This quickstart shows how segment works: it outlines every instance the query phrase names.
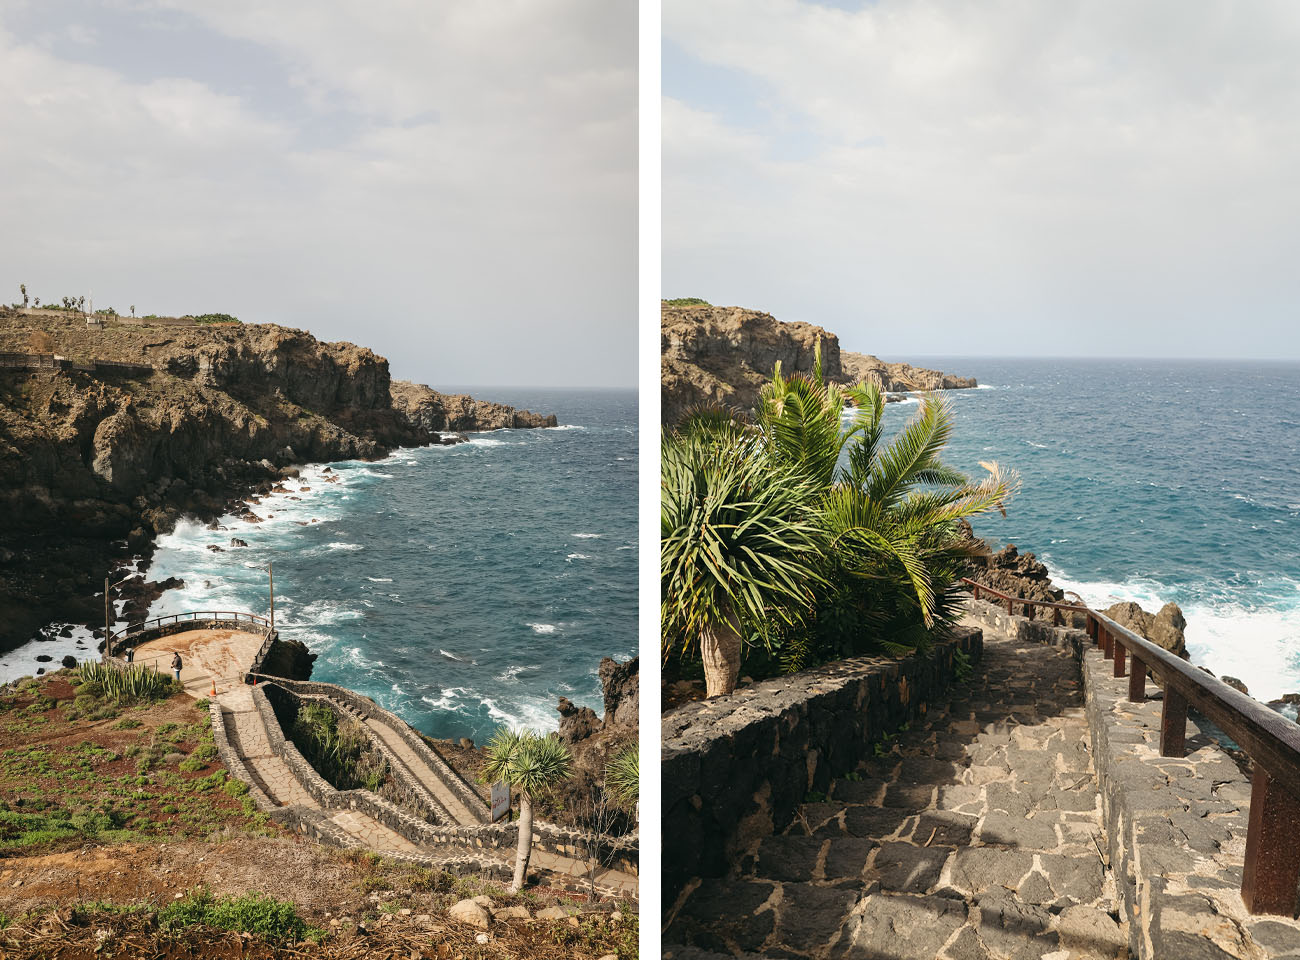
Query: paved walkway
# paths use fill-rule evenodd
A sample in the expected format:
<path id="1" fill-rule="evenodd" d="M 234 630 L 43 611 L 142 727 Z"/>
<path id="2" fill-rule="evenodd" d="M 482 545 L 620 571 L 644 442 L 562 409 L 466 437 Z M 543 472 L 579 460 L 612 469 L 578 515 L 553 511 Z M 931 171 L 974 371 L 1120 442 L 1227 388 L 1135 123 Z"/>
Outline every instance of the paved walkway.
<path id="1" fill-rule="evenodd" d="M 423 785 L 434 796 L 453 819 L 455 824 L 466 825 L 482 823 L 485 818 L 475 815 L 457 793 L 450 789 L 443 780 L 396 731 L 386 724 L 373 718 L 365 718 L 363 722 L 397 757 L 417 781 Z"/>
<path id="2" fill-rule="evenodd" d="M 243 675 L 262 643 L 262 635 L 221 629 L 186 631 L 146 643 L 136 649 L 136 662 L 169 671 L 172 652 L 180 651 L 183 659 L 182 682 L 187 693 L 196 699 L 211 698 L 214 683 L 229 742 L 266 796 L 279 806 L 299 805 L 315 809 L 321 809 L 283 760 L 272 753 L 260 713 L 254 708 L 251 687 L 243 683 Z M 419 780 L 427 786 L 459 824 L 479 824 L 462 801 L 398 734 L 383 723 L 366 719 L 365 724 L 386 743 Z M 368 849 L 383 852 L 428 852 L 363 812 L 348 809 L 332 813 L 329 820 Z M 587 882 L 587 863 L 534 849 L 531 859 L 532 868 Z M 638 881 L 635 876 L 601 868 L 595 877 L 598 884 L 618 895 L 636 898 Z"/>
<path id="3" fill-rule="evenodd" d="M 1099 799 L 1091 760 L 1078 666 L 1066 650 L 992 636 L 986 628 L 984 654 L 971 680 L 953 687 L 948 704 L 931 704 L 925 720 L 887 744 L 889 751 L 833 782 L 827 797 L 810 796 L 785 834 L 762 839 L 727 878 L 693 881 L 673 907 L 664 943 L 666 956 L 683 960 L 716 954 L 887 960 L 1074 960 L 1127 956 L 1126 937 L 1113 917 L 1113 882 L 1103 864 Z"/>

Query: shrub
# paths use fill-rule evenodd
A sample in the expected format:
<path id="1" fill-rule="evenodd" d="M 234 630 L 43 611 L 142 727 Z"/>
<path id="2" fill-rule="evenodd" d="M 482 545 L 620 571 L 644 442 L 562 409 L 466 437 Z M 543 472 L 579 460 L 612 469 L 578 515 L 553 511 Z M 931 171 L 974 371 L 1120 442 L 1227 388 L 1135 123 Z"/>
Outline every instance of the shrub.
<path id="1" fill-rule="evenodd" d="M 675 306 L 712 306 L 709 302 L 700 298 L 692 297 L 664 299 L 661 301 L 664 305 Z"/>

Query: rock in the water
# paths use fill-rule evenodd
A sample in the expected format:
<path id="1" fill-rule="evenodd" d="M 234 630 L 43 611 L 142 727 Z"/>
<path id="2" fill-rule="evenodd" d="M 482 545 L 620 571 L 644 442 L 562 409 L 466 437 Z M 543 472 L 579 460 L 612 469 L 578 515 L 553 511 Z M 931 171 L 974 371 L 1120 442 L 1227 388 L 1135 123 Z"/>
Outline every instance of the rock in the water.
<path id="1" fill-rule="evenodd" d="M 1176 655 L 1187 659 L 1187 654 L 1184 634 L 1186 622 L 1181 610 L 1175 603 L 1168 603 L 1156 614 L 1150 614 L 1134 602 L 1126 601 L 1114 605 L 1102 612 L 1112 620 Z"/>
<path id="2" fill-rule="evenodd" d="M 621 664 L 611 658 L 606 657 L 601 660 L 598 673 L 602 684 L 605 711 L 603 721 L 605 726 L 615 725 L 635 727 L 638 721 L 639 701 L 639 658 L 634 657 Z"/>
<path id="3" fill-rule="evenodd" d="M 61 665 L 65 668 L 71 669 L 77 667 L 77 661 L 72 655 L 66 655 L 62 658 Z"/>
<path id="4" fill-rule="evenodd" d="M 40 663 L 51 662 L 54 658 L 50 655 L 42 654 L 35 657 L 36 662 L 42 662 Z"/>
<path id="5" fill-rule="evenodd" d="M 230 547 L 247 547 L 249 543 L 239 538 L 232 538 L 230 542 Z"/>
<path id="6" fill-rule="evenodd" d="M 1246 684 L 1238 678 L 1226 675 L 1219 678 L 1226 684 L 1244 694 L 1249 695 L 1249 691 Z"/>
<path id="7" fill-rule="evenodd" d="M 224 548 L 214 544 L 210 544 L 206 546 L 208 550 L 214 552 L 224 552 Z"/>
<path id="8" fill-rule="evenodd" d="M 528 428 L 555 427 L 558 422 L 554 414 L 542 415 L 501 404 L 478 400 L 466 395 L 451 395 L 439 393 L 424 385 L 401 381 L 393 381 L 391 388 L 393 408 L 403 414 L 412 425 L 425 432 L 437 443 L 459 442 L 468 439 L 456 435 L 463 431 L 482 431 L 506 428 Z M 452 439 L 443 438 L 444 433 L 453 433 Z"/>
<path id="9" fill-rule="evenodd" d="M 453 920 L 484 930 L 488 929 L 490 922 L 490 914 L 486 908 L 473 900 L 460 900 L 449 908 L 448 915 Z"/>
<path id="10" fill-rule="evenodd" d="M 294 680 L 309 680 L 317 655 L 311 653 L 302 641 L 279 638 L 272 645 L 263 663 L 262 673 Z"/>

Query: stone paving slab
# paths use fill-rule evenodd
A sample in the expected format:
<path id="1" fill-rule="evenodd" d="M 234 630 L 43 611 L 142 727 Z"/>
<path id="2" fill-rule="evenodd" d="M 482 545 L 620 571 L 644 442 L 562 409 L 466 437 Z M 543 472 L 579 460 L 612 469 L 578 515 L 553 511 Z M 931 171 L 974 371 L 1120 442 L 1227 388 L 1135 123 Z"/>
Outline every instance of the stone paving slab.
<path id="1" fill-rule="evenodd" d="M 1115 885 L 1104 860 L 1100 807 L 1078 665 L 1071 651 L 985 630 L 983 657 L 969 682 L 952 687 L 948 702 L 931 704 L 923 719 L 881 745 L 879 754 L 833 782 L 825 797 L 809 796 L 787 831 L 755 842 L 727 877 L 691 881 L 667 911 L 664 956 L 679 960 L 712 955 L 905 960 L 1077 960 L 1127 957 L 1127 932 L 1115 918 Z"/>

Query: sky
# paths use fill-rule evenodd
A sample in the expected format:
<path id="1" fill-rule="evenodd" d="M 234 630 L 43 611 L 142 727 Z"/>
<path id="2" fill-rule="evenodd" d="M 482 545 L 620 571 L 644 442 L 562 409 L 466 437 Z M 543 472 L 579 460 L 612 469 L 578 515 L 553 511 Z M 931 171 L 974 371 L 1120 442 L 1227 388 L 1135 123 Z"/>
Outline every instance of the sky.
<path id="1" fill-rule="evenodd" d="M 927 0 L 819 3 L 790 0 L 663 0 L 663 294 L 768 310 L 780 319 L 815 322 L 838 334 L 842 347 L 894 359 L 931 355 L 1206 357 L 1299 358 L 1300 342 L 1300 6 L 1288 0 L 1143 0 L 1052 0 Z"/>
<path id="2" fill-rule="evenodd" d="M 0 210 L 0 299 L 18 301 L 20 283 L 45 300 L 88 294 L 97 306 L 142 314 L 233 313 L 246 322 L 276 322 L 370 347 L 389 358 L 395 376 L 431 383 L 555 386 L 633 386 L 636 374 L 637 184 L 637 45 L 635 4 L 602 0 L 376 0 L 351 2 L 222 0 L 0 0 Z"/>

